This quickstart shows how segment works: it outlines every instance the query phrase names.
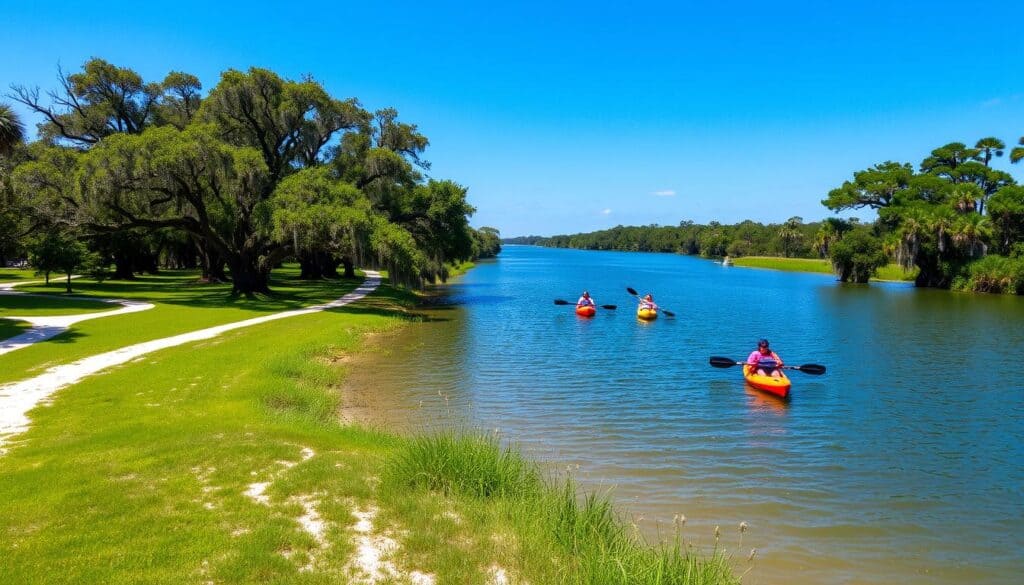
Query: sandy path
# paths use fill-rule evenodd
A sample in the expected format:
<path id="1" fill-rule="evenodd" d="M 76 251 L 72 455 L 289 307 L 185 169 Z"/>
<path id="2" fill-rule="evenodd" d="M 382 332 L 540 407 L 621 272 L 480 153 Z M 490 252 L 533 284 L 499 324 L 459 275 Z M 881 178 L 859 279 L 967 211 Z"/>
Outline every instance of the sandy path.
<path id="1" fill-rule="evenodd" d="M 320 305 L 277 313 L 140 343 L 78 360 L 72 363 L 53 367 L 42 374 L 33 378 L 0 386 L 0 449 L 12 436 L 27 429 L 30 423 L 27 412 L 59 389 L 75 383 L 88 376 L 155 351 L 196 341 L 209 339 L 225 332 L 275 320 L 313 313 L 346 305 L 363 298 L 377 288 L 381 281 L 379 272 L 366 270 L 367 279 L 355 290 L 334 301 Z"/>
<path id="2" fill-rule="evenodd" d="M 28 331 L 5 340 L 0 340 L 0 355 L 11 352 L 54 337 L 68 330 L 73 324 L 86 320 L 142 311 L 154 308 L 155 305 L 146 302 L 78 296 L 62 296 L 61 299 L 85 300 L 121 305 L 121 309 L 73 315 L 51 316 L 24 316 L 10 315 L 3 318 L 28 322 L 33 326 Z M 50 295 L 22 293 L 13 290 L 14 287 L 26 284 L 35 284 L 40 281 L 26 282 L 0 283 L 0 295 L 13 295 L 50 298 L 56 298 Z"/>

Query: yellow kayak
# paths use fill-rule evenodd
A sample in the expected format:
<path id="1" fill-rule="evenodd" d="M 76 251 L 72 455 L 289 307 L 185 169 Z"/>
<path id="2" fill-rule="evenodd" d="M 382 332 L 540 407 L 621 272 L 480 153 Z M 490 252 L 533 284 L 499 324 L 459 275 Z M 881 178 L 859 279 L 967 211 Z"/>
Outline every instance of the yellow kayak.
<path id="1" fill-rule="evenodd" d="M 637 317 L 642 320 L 653 320 L 657 318 L 658 314 L 657 310 L 655 309 L 638 308 L 637 313 Z"/>
<path id="2" fill-rule="evenodd" d="M 767 376 L 756 374 L 751 366 L 744 364 L 743 369 L 744 377 L 747 383 L 756 389 L 773 394 L 782 398 L 788 398 L 791 385 L 790 380 L 780 370 L 780 377 Z"/>

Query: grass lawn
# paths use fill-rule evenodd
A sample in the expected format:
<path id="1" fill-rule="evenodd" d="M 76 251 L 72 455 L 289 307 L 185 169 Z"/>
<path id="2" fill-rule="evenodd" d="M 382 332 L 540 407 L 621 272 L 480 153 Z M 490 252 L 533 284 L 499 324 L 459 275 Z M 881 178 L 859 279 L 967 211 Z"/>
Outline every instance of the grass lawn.
<path id="1" fill-rule="evenodd" d="M 86 321 L 72 327 L 68 332 L 42 343 L 0 356 L 0 383 L 26 378 L 50 367 L 132 344 L 280 311 L 298 308 L 335 299 L 355 288 L 361 281 L 298 281 L 298 267 L 287 266 L 274 272 L 272 282 L 273 296 L 252 298 L 231 296 L 231 284 L 206 284 L 197 282 L 198 273 L 193 271 L 166 271 L 154 276 L 144 275 L 133 281 L 106 281 L 99 283 L 83 278 L 74 281 L 74 295 L 143 300 L 155 303 L 155 308 L 145 311 Z M 23 292 L 52 292 L 54 288 L 41 285 L 18 287 Z M 0 297 L 0 308 L 7 297 Z M 72 302 L 69 298 L 53 302 Z"/>
<path id="2" fill-rule="evenodd" d="M 115 310 L 121 306 L 109 303 L 70 298 L 63 298 L 59 295 L 35 296 L 1 294 L 0 299 L 0 319 L 11 315 L 26 316 L 68 315 L 110 310 Z"/>
<path id="3" fill-rule="evenodd" d="M 792 271 L 833 274 L 830 261 L 823 259 L 786 258 L 778 257 L 749 256 L 733 258 L 734 266 L 772 269 L 786 271 Z M 877 275 L 871 280 L 904 281 L 913 281 L 917 271 L 905 272 L 898 264 L 891 263 L 878 270 Z"/>
<path id="4" fill-rule="evenodd" d="M 0 341 L 4 340 L 19 334 L 27 330 L 30 326 L 28 323 L 20 321 L 16 321 L 0 318 Z"/>
<path id="5" fill-rule="evenodd" d="M 0 267 L 0 283 L 4 283 L 38 279 L 42 281 L 43 277 L 35 277 L 35 269 L 26 269 L 6 268 Z M 51 281 L 60 281 L 60 275 L 51 274 Z"/>
<path id="6" fill-rule="evenodd" d="M 504 572 L 511 583 L 736 583 L 726 560 L 717 554 L 709 563 L 678 546 L 661 549 L 642 546 L 601 498 L 578 502 L 574 492 L 545 489 L 536 470 L 516 455 L 502 452 L 494 440 L 475 436 L 435 440 L 401 438 L 338 423 L 339 390 L 348 354 L 358 349 L 364 334 L 405 325 L 410 296 L 387 287 L 353 306 L 271 322 L 231 332 L 205 342 L 167 349 L 85 380 L 52 396 L 52 404 L 32 411 L 32 425 L 0 458 L 0 572 L 9 583 L 351 583 L 359 547 L 391 541 L 396 573 L 380 582 L 410 583 L 414 571 L 435 575 L 435 583 L 484 583 Z M 167 275 L 162 282 L 118 283 L 123 292 L 160 300 L 162 307 L 127 317 L 161 316 L 146 323 L 147 338 L 338 295 L 338 284 L 280 285 L 281 298 L 252 301 L 228 300 L 204 287 L 189 287 L 186 276 Z M 93 348 L 130 341 L 138 328 L 114 324 L 114 317 L 89 322 L 104 326 L 59 347 L 67 351 L 92 340 Z M 107 283 L 88 291 L 108 295 Z"/>

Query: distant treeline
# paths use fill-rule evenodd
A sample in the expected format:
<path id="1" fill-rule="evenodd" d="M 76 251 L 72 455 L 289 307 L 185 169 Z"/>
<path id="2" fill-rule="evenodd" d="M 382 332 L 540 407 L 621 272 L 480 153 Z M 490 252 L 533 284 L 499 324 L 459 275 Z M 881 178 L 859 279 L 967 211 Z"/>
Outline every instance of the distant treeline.
<path id="1" fill-rule="evenodd" d="M 501 239 L 501 244 L 526 245 L 536 245 L 541 240 L 547 239 L 542 236 L 530 235 L 532 236 L 522 236 L 510 238 L 505 238 Z"/>
<path id="2" fill-rule="evenodd" d="M 882 266 L 894 261 L 908 271 L 915 269 L 917 286 L 999 293 L 1024 294 L 1024 188 L 1007 172 L 993 168 L 990 163 L 1008 151 L 1011 164 L 1024 161 L 1024 136 L 1012 147 L 994 136 L 977 140 L 973 148 L 957 141 L 934 149 L 919 165 L 886 161 L 853 173 L 852 179 L 829 191 L 822 204 L 836 212 L 868 208 L 877 211 L 878 219 L 869 224 L 850 219 L 829 218 L 820 222 L 804 223 L 801 217 L 793 217 L 781 224 L 761 224 L 749 220 L 732 226 L 712 222 L 704 226 L 685 220 L 677 226 L 621 226 L 597 232 L 539 238 L 514 238 L 518 242 L 552 247 L 698 254 L 707 257 L 757 255 L 828 258 L 840 280 L 865 283 Z"/>
<path id="3" fill-rule="evenodd" d="M 676 253 L 708 257 L 757 255 L 799 257 L 823 257 L 827 250 L 823 252 L 818 238 L 823 222 L 804 223 L 801 217 L 794 217 L 782 224 L 764 224 L 748 220 L 732 226 L 714 222 L 704 225 L 684 220 L 677 226 L 621 226 L 596 232 L 553 236 L 547 238 L 529 237 L 506 239 L 505 243 L 526 243 L 550 247 L 587 249 Z"/>

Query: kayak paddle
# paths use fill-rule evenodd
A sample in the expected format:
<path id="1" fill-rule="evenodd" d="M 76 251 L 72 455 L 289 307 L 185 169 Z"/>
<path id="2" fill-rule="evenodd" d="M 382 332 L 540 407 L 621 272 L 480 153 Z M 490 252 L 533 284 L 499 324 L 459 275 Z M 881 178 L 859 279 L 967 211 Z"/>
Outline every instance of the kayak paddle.
<path id="1" fill-rule="evenodd" d="M 659 307 L 659 311 L 665 314 L 666 316 L 671 318 L 676 316 L 675 313 L 663 308 Z M 626 289 L 628 292 L 639 300 L 642 300 L 639 294 L 633 288 L 627 287 Z"/>
<path id="2" fill-rule="evenodd" d="M 804 364 L 799 366 L 778 366 L 782 369 L 791 369 L 800 371 L 807 374 L 816 375 L 823 375 L 826 371 L 826 367 L 818 364 Z M 709 359 L 710 366 L 718 368 L 727 368 L 738 365 L 747 365 L 746 362 L 737 361 L 730 358 L 714 356 Z"/>
<path id="3" fill-rule="evenodd" d="M 571 305 L 575 306 L 575 304 L 565 300 L 561 299 L 555 299 L 554 302 L 555 305 Z M 616 310 L 618 305 L 609 304 L 604 305 L 597 305 L 602 308 L 608 310 Z"/>

